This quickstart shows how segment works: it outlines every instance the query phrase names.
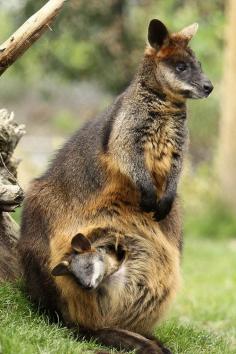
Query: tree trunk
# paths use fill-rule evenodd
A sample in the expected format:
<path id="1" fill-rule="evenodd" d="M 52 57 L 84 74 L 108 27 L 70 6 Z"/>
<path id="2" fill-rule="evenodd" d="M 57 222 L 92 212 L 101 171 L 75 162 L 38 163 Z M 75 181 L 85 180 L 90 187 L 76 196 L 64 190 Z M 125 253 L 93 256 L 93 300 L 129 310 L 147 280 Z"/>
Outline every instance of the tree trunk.
<path id="1" fill-rule="evenodd" d="M 225 52 L 224 75 L 222 98 L 222 114 L 220 128 L 219 151 L 219 162 L 218 166 L 221 185 L 222 195 L 227 203 L 236 211 L 236 190 L 235 186 L 236 178 L 236 101 L 235 97 L 236 89 L 236 81 L 234 76 L 236 65 L 236 43 L 235 34 L 236 12 L 236 0 L 228 0 L 227 17 L 228 21 L 228 25 L 226 33 L 226 48 Z"/>
<path id="2" fill-rule="evenodd" d="M 18 260 L 16 247 L 18 236 L 18 226 L 8 213 L 12 211 L 22 203 L 24 194 L 17 181 L 17 169 L 18 161 L 13 158 L 13 153 L 17 144 L 24 133 L 24 126 L 14 122 L 14 117 L 13 113 L 9 114 L 6 110 L 0 110 L 0 281 L 12 281 L 18 278 L 21 274 L 21 269 Z M 0 75 L 20 57 L 47 29 L 50 29 L 50 24 L 59 12 L 66 0 L 50 0 L 36 13 L 29 19 L 6 41 L 0 47 Z"/>
<path id="3" fill-rule="evenodd" d="M 12 211 L 22 203 L 23 199 L 23 192 L 17 182 L 17 175 L 16 171 L 18 162 L 13 157 L 14 150 L 17 144 L 24 133 L 24 126 L 15 123 L 13 114 L 9 114 L 6 110 L 0 110 L 0 280 L 15 280 L 21 273 L 20 267 L 18 263 L 17 253 L 15 247 L 18 236 L 18 227 L 14 221 L 7 212 Z"/>
<path id="4" fill-rule="evenodd" d="M 0 216 L 0 281 L 13 281 L 20 277 L 21 273 L 21 269 L 20 265 L 18 261 L 16 246 L 17 241 L 18 237 L 18 226 L 10 216 L 8 213 L 1 213 Z"/>

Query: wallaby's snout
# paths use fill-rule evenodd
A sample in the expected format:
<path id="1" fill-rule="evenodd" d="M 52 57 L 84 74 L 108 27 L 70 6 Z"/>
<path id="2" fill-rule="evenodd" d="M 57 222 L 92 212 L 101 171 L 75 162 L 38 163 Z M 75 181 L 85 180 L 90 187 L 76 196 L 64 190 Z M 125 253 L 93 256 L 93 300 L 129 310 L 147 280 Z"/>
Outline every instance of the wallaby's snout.
<path id="1" fill-rule="evenodd" d="M 198 82 L 194 85 L 195 89 L 195 95 L 192 96 L 192 98 L 205 98 L 209 96 L 212 91 L 213 91 L 214 87 L 212 83 L 206 76 L 204 73 L 200 72 L 199 74 L 199 78 Z"/>
<path id="2" fill-rule="evenodd" d="M 213 91 L 214 87 L 211 81 L 207 79 L 203 82 L 203 88 L 205 95 L 205 97 L 208 97 L 211 92 Z"/>

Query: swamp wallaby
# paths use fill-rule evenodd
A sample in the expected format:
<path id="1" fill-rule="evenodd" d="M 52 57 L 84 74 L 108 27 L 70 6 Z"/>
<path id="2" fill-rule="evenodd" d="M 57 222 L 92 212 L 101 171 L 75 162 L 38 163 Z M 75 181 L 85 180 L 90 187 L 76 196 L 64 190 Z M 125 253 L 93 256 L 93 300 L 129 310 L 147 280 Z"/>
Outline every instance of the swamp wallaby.
<path id="1" fill-rule="evenodd" d="M 181 248 L 181 219 L 176 191 L 187 139 L 186 114 L 186 99 L 207 97 L 214 87 L 202 72 L 200 64 L 188 44 L 197 30 L 197 23 L 185 28 L 179 32 L 170 34 L 163 23 L 155 19 L 150 22 L 148 32 L 148 43 L 143 60 L 132 83 L 115 101 L 104 114 L 90 121 L 71 138 L 59 152 L 45 174 L 33 182 L 27 194 L 24 206 L 19 249 L 28 290 L 31 298 L 51 310 L 60 313 L 67 324 L 79 329 L 83 336 L 93 337 L 104 344 L 145 354 L 170 353 L 155 339 L 150 337 L 153 329 L 175 295 L 179 285 L 179 268 Z M 79 259 L 85 254 L 72 255 L 75 249 L 73 239 L 77 233 L 83 234 L 91 248 L 95 253 L 88 252 L 87 263 Z M 106 276 L 102 262 L 113 262 L 117 269 Z M 89 270 L 85 281 L 82 274 L 87 265 Z M 99 257 L 99 251 L 103 248 L 103 258 Z M 109 254 L 106 244 L 114 251 Z M 57 272 L 63 262 L 62 271 Z"/>

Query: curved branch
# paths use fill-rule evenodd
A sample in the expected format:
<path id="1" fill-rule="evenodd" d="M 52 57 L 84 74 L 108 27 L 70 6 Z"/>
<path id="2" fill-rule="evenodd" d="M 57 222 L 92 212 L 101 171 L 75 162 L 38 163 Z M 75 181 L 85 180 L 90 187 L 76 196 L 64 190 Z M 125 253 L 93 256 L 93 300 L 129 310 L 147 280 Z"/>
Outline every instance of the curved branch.
<path id="1" fill-rule="evenodd" d="M 50 29 L 50 25 L 54 19 L 58 14 L 63 5 L 66 0 L 50 0 L 37 12 L 32 16 L 8 39 L 0 46 L 0 76 L 4 73 L 6 69 L 10 67 L 35 41 L 40 38 L 43 33 L 48 29 Z"/>

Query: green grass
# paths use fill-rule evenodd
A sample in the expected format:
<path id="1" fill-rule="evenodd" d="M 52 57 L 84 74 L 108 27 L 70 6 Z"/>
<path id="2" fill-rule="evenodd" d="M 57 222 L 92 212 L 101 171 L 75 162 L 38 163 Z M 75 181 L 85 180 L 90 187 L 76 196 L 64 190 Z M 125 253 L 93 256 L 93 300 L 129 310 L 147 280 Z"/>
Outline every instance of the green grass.
<path id="1" fill-rule="evenodd" d="M 163 324 L 156 329 L 157 336 L 163 341 L 177 354 L 230 354 L 236 353 L 236 306 L 235 302 L 236 286 L 236 240 L 216 240 L 189 238 L 186 243 L 183 260 L 183 284 L 177 300 Z M 39 353 L 48 354 L 92 353 L 96 345 L 92 343 L 80 343 L 75 341 L 68 330 L 62 326 L 49 324 L 47 317 L 38 315 L 24 296 L 21 285 L 15 285 L 3 284 L 0 288 L 0 353 L 9 354 L 35 354 Z"/>

